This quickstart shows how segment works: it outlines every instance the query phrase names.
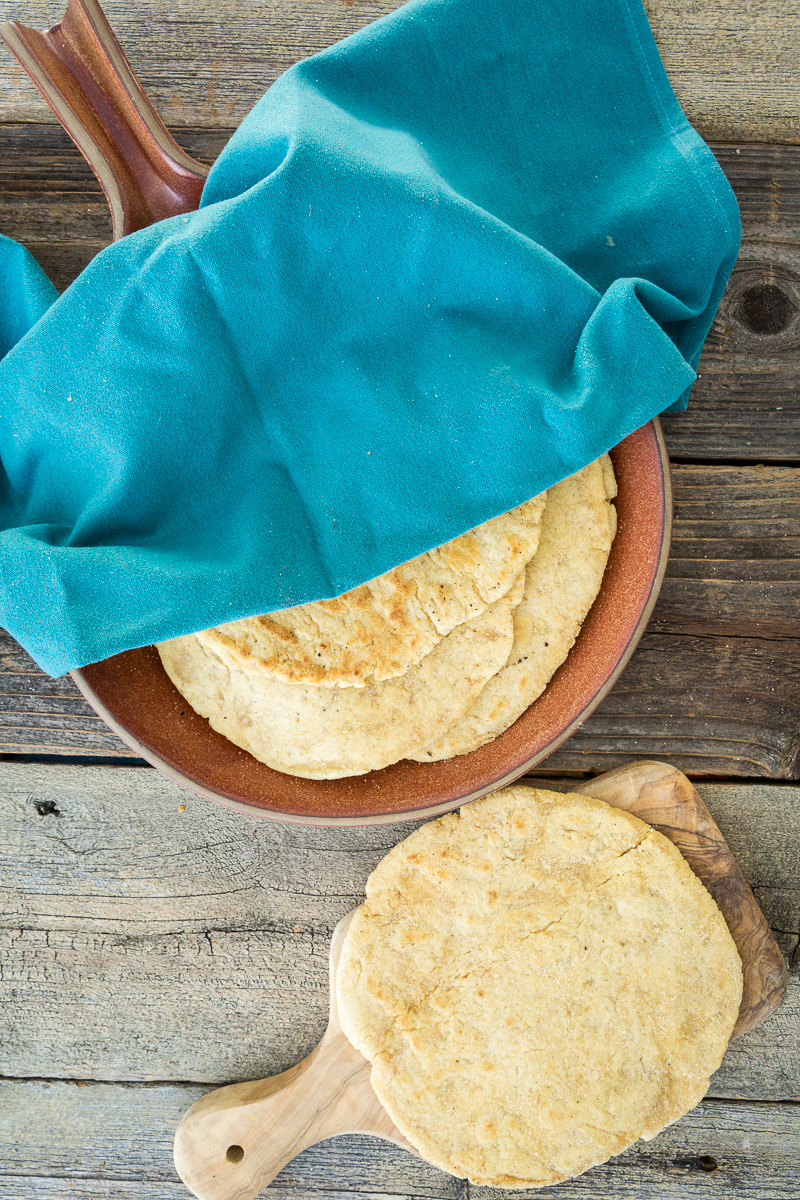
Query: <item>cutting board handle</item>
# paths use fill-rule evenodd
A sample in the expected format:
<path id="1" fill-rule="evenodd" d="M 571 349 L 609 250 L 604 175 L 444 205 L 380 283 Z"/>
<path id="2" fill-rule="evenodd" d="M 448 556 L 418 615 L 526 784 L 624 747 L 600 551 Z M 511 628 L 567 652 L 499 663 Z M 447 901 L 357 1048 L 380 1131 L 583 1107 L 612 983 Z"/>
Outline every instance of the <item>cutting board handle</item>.
<path id="1" fill-rule="evenodd" d="M 208 168 L 187 155 L 171 137 L 137 79 L 97 0 L 70 0 L 64 17 L 48 31 L 38 32 L 13 21 L 0 25 L 0 33 L 92 168 L 102 186 L 111 209 L 114 240 L 164 218 L 197 209 Z"/>
<path id="2" fill-rule="evenodd" d="M 333 987 L 329 1025 L 320 1043 L 308 1057 L 282 1074 L 260 1081 L 230 1085 L 209 1093 L 192 1106 L 177 1129 L 174 1146 L 175 1166 L 182 1180 L 199 1200 L 252 1200 L 278 1174 L 282 1167 L 308 1146 L 343 1131 L 372 1134 L 391 1140 L 416 1153 L 395 1128 L 370 1085 L 371 1065 L 352 1045 L 341 1030 Z M 344 935 L 352 917 L 352 912 L 335 929 L 331 945 L 331 979 L 334 973 Z"/>
<path id="3" fill-rule="evenodd" d="M 202 1200 L 252 1200 L 292 1158 L 310 1145 L 348 1127 L 350 1115 L 359 1124 L 359 1098 L 365 1097 L 370 1108 L 380 1107 L 369 1084 L 370 1064 L 354 1049 L 341 1032 L 329 1028 L 320 1044 L 304 1061 L 277 1076 L 257 1082 L 236 1084 L 216 1090 L 195 1104 L 177 1130 L 174 1148 L 175 1167 L 186 1185 Z"/>

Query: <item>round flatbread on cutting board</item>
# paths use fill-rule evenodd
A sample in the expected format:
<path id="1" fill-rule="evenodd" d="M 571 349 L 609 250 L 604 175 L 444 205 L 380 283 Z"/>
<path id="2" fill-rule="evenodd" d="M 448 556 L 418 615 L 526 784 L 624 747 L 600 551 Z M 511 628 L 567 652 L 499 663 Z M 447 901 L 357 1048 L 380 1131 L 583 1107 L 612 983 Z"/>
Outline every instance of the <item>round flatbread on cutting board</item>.
<path id="1" fill-rule="evenodd" d="M 430 738 L 432 732 L 444 732 L 471 704 L 487 681 L 508 659 L 514 636 L 514 612 L 524 592 L 522 572 L 509 590 L 483 612 L 459 624 L 403 675 L 359 688 L 332 688 L 290 683 L 266 676 L 255 681 L 244 671 L 229 666 L 194 635 L 173 639 L 157 646 L 166 672 L 193 708 L 219 732 L 263 762 L 277 770 L 307 778 L 334 779 L 379 769 L 406 756 Z"/>
<path id="2" fill-rule="evenodd" d="M 201 631 L 196 636 L 226 665 L 260 678 L 333 687 L 363 687 L 371 680 L 380 681 L 396 677 L 421 660 L 447 634 L 464 622 L 479 615 L 506 593 L 537 549 L 546 493 L 542 494 L 448 542 L 338 597 L 249 618 Z"/>
<path id="3" fill-rule="evenodd" d="M 445 734 L 422 750 L 408 756 L 416 761 L 431 762 L 465 754 L 489 742 L 510 727 L 544 690 L 557 669 L 566 658 L 599 591 L 616 529 L 616 510 L 611 502 L 617 493 L 614 471 L 608 455 L 604 456 L 548 490 L 538 549 L 526 568 L 525 594 L 515 613 L 515 638 L 509 660 L 488 682 L 470 709 Z"/>
<path id="4" fill-rule="evenodd" d="M 507 1188 L 543 1187 L 582 1173 L 642 1138 L 648 1139 L 699 1103 L 723 1055 L 736 1020 L 742 993 L 741 960 L 717 905 L 669 840 L 630 814 L 589 798 L 513 786 L 423 826 L 389 852 L 368 880 L 366 902 L 354 917 L 343 946 L 335 983 L 344 1034 L 372 1063 L 371 1084 L 399 1131 L 432 1163 L 471 1182 Z"/>

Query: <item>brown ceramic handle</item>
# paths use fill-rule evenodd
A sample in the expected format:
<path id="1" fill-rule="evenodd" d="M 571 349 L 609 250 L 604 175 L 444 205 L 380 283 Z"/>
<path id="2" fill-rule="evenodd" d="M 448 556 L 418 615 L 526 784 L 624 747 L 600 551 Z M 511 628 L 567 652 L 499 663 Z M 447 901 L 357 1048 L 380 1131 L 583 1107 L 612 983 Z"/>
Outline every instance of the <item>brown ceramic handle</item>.
<path id="1" fill-rule="evenodd" d="M 617 769 L 573 789 L 628 811 L 654 827 L 673 842 L 716 901 L 727 923 L 743 962 L 743 994 L 739 1015 L 731 1037 L 736 1037 L 759 1024 L 780 1006 L 784 999 L 787 985 L 787 973 L 782 954 L 763 914 L 733 855 L 703 801 L 686 776 L 667 764 L 655 761 L 642 761 Z"/>
<path id="2" fill-rule="evenodd" d="M 0 26 L 0 33 L 96 173 L 110 205 L 114 240 L 161 219 L 197 209 L 208 168 L 185 154 L 168 133 L 134 74 L 97 0 L 70 0 L 64 18 L 48 31 L 38 32 L 13 21 Z"/>

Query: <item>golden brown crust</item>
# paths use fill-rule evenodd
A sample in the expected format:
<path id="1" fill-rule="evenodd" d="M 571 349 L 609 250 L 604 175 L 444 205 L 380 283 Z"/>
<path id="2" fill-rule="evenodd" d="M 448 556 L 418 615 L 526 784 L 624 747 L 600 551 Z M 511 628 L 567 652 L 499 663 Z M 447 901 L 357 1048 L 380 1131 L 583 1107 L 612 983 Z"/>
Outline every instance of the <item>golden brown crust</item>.
<path id="1" fill-rule="evenodd" d="M 578 1174 L 642 1138 L 650 1138 L 699 1102 L 724 1053 L 740 1005 L 742 978 L 737 950 L 716 905 L 671 843 L 634 817 L 590 798 L 512 787 L 422 827 L 391 851 L 368 880 L 366 904 L 355 914 L 343 947 L 336 983 L 342 1027 L 354 1045 L 372 1061 L 372 1085 L 398 1128 L 433 1164 L 476 1183 L 505 1187 L 540 1187 Z"/>
<path id="2" fill-rule="evenodd" d="M 225 624 L 196 634 L 199 640 L 229 667 L 259 677 L 330 687 L 362 687 L 373 680 L 381 681 L 399 676 L 423 658 L 448 633 L 464 622 L 479 615 L 507 592 L 537 549 L 545 493 L 512 510 L 338 597 Z"/>
<path id="3" fill-rule="evenodd" d="M 511 726 L 544 690 L 557 669 L 566 658 L 601 587 L 616 528 L 616 511 L 609 499 L 617 493 L 614 473 L 608 454 L 548 490 L 538 549 L 526 570 L 525 596 L 515 612 L 515 643 L 506 665 L 489 681 L 469 710 L 446 733 L 410 758 L 430 763 L 468 753 L 498 736 Z"/>
<path id="4" fill-rule="evenodd" d="M 230 666 L 194 635 L 161 643 L 158 647 L 165 670 L 192 707 L 230 740 L 275 769 L 308 778 L 339 778 L 382 768 L 416 750 L 435 730 L 444 731 L 472 702 L 486 682 L 507 660 L 513 641 L 513 614 L 523 592 L 522 574 L 509 590 L 481 614 L 464 622 L 436 644 L 432 651 L 398 678 L 372 683 L 361 689 L 335 689 L 288 683 L 268 677 L 256 679 Z"/>

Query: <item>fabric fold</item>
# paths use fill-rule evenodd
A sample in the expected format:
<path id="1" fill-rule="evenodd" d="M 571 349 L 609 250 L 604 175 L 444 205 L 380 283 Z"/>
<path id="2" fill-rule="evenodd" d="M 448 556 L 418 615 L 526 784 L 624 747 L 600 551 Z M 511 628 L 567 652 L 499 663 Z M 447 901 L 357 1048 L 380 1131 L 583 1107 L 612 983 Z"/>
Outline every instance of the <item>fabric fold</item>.
<path id="1" fill-rule="evenodd" d="M 57 291 L 31 255 L 23 246 L 0 234 L 0 277 L 4 285 L 4 295 L 0 304 L 0 359 L 32 328 L 59 296 Z"/>
<path id="2" fill-rule="evenodd" d="M 660 411 L 685 404 L 701 347 L 739 248 L 736 202 L 710 151 L 686 122 L 669 86 L 643 13 L 635 0 L 487 0 L 414 0 L 405 7 L 285 73 L 245 120 L 211 171 L 199 212 L 161 222 L 104 250 L 0 364 L 4 482 L 0 544 L 0 620 L 52 675 L 124 649 L 344 591 L 514 506 L 593 460 Z"/>

